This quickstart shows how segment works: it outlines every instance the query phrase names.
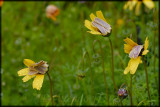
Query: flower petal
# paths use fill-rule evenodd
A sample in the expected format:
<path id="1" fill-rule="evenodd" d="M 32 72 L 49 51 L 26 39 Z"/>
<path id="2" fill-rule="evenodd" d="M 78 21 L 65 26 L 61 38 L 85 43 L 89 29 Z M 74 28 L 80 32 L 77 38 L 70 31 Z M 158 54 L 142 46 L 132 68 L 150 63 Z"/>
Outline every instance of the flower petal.
<path id="1" fill-rule="evenodd" d="M 149 0 L 143 0 L 143 2 L 146 6 L 147 7 L 150 9 L 154 8 L 155 6 L 153 1 Z"/>
<path id="2" fill-rule="evenodd" d="M 134 46 L 139 45 L 127 37 L 128 38 L 124 39 L 125 42 L 133 48 Z"/>
<path id="3" fill-rule="evenodd" d="M 29 67 L 30 66 L 33 64 L 35 64 L 35 62 L 29 59 L 24 59 L 24 64 Z"/>
<path id="4" fill-rule="evenodd" d="M 138 2 L 135 9 L 135 15 L 139 15 L 140 14 L 140 10 L 141 2 L 139 0 Z"/>
<path id="5" fill-rule="evenodd" d="M 142 53 L 142 55 L 146 55 L 149 51 L 150 50 L 144 50 Z"/>
<path id="6" fill-rule="evenodd" d="M 139 64 L 142 63 L 141 57 L 140 56 L 134 59 L 133 58 L 131 59 L 130 68 L 130 73 L 133 74 L 135 73 L 137 69 Z"/>
<path id="7" fill-rule="evenodd" d="M 85 20 L 85 26 L 92 31 L 97 31 L 96 28 L 93 27 L 92 24 L 89 20 Z"/>
<path id="8" fill-rule="evenodd" d="M 130 70 L 130 74 L 134 74 L 135 73 L 137 69 L 139 64 L 142 63 L 141 57 L 140 56 L 136 58 L 135 59 L 131 58 L 128 64 L 128 65 L 124 71 L 124 74 L 127 74 Z"/>
<path id="9" fill-rule="evenodd" d="M 124 71 L 124 74 L 126 74 L 130 71 L 129 67 L 126 67 Z"/>
<path id="10" fill-rule="evenodd" d="M 129 7 L 130 3 L 128 0 L 127 4 L 126 2 L 123 8 L 125 10 Z"/>
<path id="11" fill-rule="evenodd" d="M 132 0 L 134 1 L 128 1 L 130 2 L 129 7 L 130 10 L 132 11 L 138 1 L 136 0 Z"/>
<path id="12" fill-rule="evenodd" d="M 96 31 L 86 31 L 92 34 L 102 35 L 100 32 Z"/>
<path id="13" fill-rule="evenodd" d="M 23 82 L 26 82 L 35 76 L 36 75 L 26 75 L 23 79 L 22 78 Z"/>
<path id="14" fill-rule="evenodd" d="M 103 15 L 104 14 L 100 11 L 96 11 L 96 13 L 97 17 L 101 19 L 106 22 L 107 22 Z"/>
<path id="15" fill-rule="evenodd" d="M 147 36 L 145 42 L 144 46 L 144 50 L 148 50 L 147 49 L 149 45 L 149 41 Z"/>
<path id="16" fill-rule="evenodd" d="M 33 82 L 33 89 L 36 88 L 34 89 L 40 90 L 42 86 L 44 78 L 44 75 L 39 74 L 37 75 L 36 76 Z"/>
<path id="17" fill-rule="evenodd" d="M 92 13 L 90 15 L 91 20 L 93 21 L 94 20 L 96 16 Z"/>
<path id="18" fill-rule="evenodd" d="M 25 68 L 18 71 L 18 76 L 24 76 L 28 74 L 29 70 L 29 68 Z"/>
<path id="19" fill-rule="evenodd" d="M 124 49 L 125 53 L 128 53 L 129 54 L 133 47 L 127 44 L 124 44 Z"/>

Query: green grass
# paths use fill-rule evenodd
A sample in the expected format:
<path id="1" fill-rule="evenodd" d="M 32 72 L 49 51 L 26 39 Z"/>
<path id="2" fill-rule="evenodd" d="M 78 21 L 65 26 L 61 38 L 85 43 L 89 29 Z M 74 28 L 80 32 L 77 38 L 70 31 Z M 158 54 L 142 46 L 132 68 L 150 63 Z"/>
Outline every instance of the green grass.
<path id="1" fill-rule="evenodd" d="M 40 91 L 33 89 L 32 86 L 33 79 L 32 79 L 23 84 L 22 77 L 17 76 L 17 71 L 26 67 L 23 63 L 24 58 L 31 59 L 36 62 L 42 60 L 47 61 L 50 67 L 53 67 L 49 70 L 53 83 L 53 94 L 60 97 L 54 97 L 55 105 L 107 105 L 105 86 L 103 76 L 102 60 L 100 55 L 100 48 L 98 44 L 95 45 L 96 52 L 100 56 L 99 58 L 95 58 L 96 53 L 93 52 L 93 41 L 98 39 L 101 43 L 103 48 L 105 71 L 109 94 L 109 99 L 110 105 L 120 105 L 120 103 L 111 78 L 112 73 L 111 70 L 111 54 L 109 40 L 101 36 L 94 35 L 87 33 L 88 29 L 84 25 L 84 20 L 90 20 L 89 14 L 93 13 L 95 14 L 97 10 L 101 10 L 112 26 L 112 33 L 110 37 L 113 43 L 114 51 L 114 67 L 115 81 L 119 89 L 123 83 L 127 83 L 129 86 L 130 80 L 129 72 L 127 75 L 122 74 L 130 59 L 123 49 L 124 47 L 124 39 L 132 34 L 132 37 L 135 42 L 136 35 L 135 24 L 130 20 L 135 20 L 135 23 L 140 26 L 140 31 L 139 36 L 144 44 L 144 42 L 147 35 L 149 39 L 149 48 L 150 52 L 145 56 L 149 64 L 147 67 L 149 78 L 149 83 L 151 98 L 151 103 L 155 106 L 159 104 L 158 95 L 158 91 L 159 83 L 156 84 L 155 77 L 158 81 L 158 65 L 159 61 L 158 46 L 159 39 L 157 27 L 150 26 L 150 23 L 158 24 L 158 9 L 159 11 L 158 2 L 155 2 L 156 6 L 155 17 L 153 17 L 153 11 L 149 11 L 145 6 L 145 12 L 139 16 L 135 16 L 134 13 L 128 10 L 123 10 L 124 2 L 87 2 L 83 3 L 77 2 L 66 2 L 62 1 L 50 2 L 30 2 L 4 2 L 1 8 L 1 21 L 2 29 L 1 44 L 2 48 L 1 55 L 1 62 L 2 66 L 1 71 L 2 80 L 1 84 L 2 88 L 1 97 L 2 101 L 2 105 L 43 105 L 47 106 L 51 105 L 50 96 L 50 84 L 47 75 L 45 75 L 43 85 Z M 134 105 L 149 105 L 149 102 L 146 87 L 145 71 L 143 63 L 139 65 L 139 66 L 133 78 L 132 93 L 133 91 L 133 101 Z M 55 22 L 46 17 L 45 9 L 48 4 L 54 4 L 61 10 Z M 93 88 L 94 92 L 93 97 L 91 91 L 91 83 L 89 62 L 87 57 L 85 57 L 84 66 L 81 62 L 83 54 L 87 51 L 91 60 L 91 65 L 93 77 Z M 154 73 L 154 59 L 153 48 L 154 34 L 156 38 L 155 45 L 156 61 L 155 69 L 156 73 Z M 85 72 L 86 77 L 80 80 L 77 76 L 78 71 Z M 123 100 L 123 105 L 130 105 L 130 95 L 127 98 Z M 124 20 L 121 25 L 116 24 L 118 19 Z"/>

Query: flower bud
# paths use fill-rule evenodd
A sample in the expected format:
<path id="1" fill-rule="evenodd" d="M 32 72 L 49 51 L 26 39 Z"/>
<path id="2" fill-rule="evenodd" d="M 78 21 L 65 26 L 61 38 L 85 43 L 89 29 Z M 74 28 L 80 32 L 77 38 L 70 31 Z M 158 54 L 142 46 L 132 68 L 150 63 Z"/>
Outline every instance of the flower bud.
<path id="1" fill-rule="evenodd" d="M 49 19 L 50 18 L 55 21 L 56 20 L 56 16 L 59 15 L 59 9 L 54 5 L 48 5 L 46 9 L 46 15 Z"/>
<path id="2" fill-rule="evenodd" d="M 128 93 L 126 89 L 124 88 L 120 88 L 118 91 L 118 95 L 121 99 L 125 99 L 128 95 Z"/>

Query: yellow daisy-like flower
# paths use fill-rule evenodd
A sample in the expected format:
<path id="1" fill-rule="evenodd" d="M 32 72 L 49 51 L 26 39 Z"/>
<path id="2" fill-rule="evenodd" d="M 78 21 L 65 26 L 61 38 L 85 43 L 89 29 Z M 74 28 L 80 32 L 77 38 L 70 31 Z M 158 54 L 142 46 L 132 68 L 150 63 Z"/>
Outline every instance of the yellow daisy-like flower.
<path id="1" fill-rule="evenodd" d="M 24 64 L 29 68 L 25 68 L 18 71 L 18 76 L 26 76 L 22 79 L 24 83 L 25 82 L 26 82 L 32 78 L 35 77 L 33 83 L 33 89 L 36 88 L 34 89 L 40 90 L 42 86 L 44 77 L 44 75 L 48 70 L 49 65 L 44 61 L 39 61 L 41 62 L 36 63 L 33 61 L 29 59 L 24 59 Z"/>
<path id="2" fill-rule="evenodd" d="M 150 9 L 154 8 L 155 6 L 154 2 L 151 0 L 141 0 L 143 1 L 135 0 L 131 0 L 129 1 L 125 4 L 123 8 L 125 9 L 130 8 L 128 9 L 132 11 L 135 6 L 135 14 L 138 15 L 140 14 L 140 7 L 143 2 L 145 6 Z"/>
<path id="3" fill-rule="evenodd" d="M 128 38 L 124 39 L 124 41 L 128 44 L 124 44 L 124 49 L 125 53 L 129 54 L 130 59 L 131 58 L 128 64 L 128 65 L 124 71 L 124 74 L 128 74 L 126 73 L 130 72 L 130 74 L 134 74 L 135 73 L 137 69 L 139 64 L 142 63 L 141 56 L 144 55 L 145 55 L 150 51 L 148 50 L 147 49 L 149 45 L 149 43 L 148 36 L 145 41 L 145 44 L 143 45 L 139 45 L 130 39 Z"/>
<path id="4" fill-rule="evenodd" d="M 106 36 L 110 36 L 107 34 L 110 34 L 112 29 L 110 25 L 111 24 L 108 24 L 101 11 L 96 11 L 97 18 L 92 12 L 90 15 L 90 17 L 92 21 L 91 23 L 89 20 L 85 20 L 85 26 L 89 29 L 92 31 L 88 31 L 89 33 L 99 35 Z"/>
<path id="5" fill-rule="evenodd" d="M 59 14 L 59 9 L 54 5 L 48 5 L 46 9 L 46 15 L 49 19 L 50 18 L 55 21 L 56 20 L 56 16 L 60 15 Z"/>

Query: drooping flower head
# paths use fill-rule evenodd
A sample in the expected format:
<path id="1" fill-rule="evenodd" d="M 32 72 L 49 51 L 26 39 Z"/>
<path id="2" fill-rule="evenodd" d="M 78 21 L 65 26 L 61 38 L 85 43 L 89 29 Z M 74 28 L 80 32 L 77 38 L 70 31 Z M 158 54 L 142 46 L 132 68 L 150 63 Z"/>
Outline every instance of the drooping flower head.
<path id="1" fill-rule="evenodd" d="M 125 99 L 128 95 L 128 93 L 126 89 L 124 88 L 120 88 L 117 93 L 118 95 L 121 99 Z"/>
<path id="2" fill-rule="evenodd" d="M 151 9 L 155 7 L 154 2 L 151 0 L 140 0 L 142 1 L 138 0 L 129 0 L 124 6 L 123 8 L 125 9 L 130 8 L 128 9 L 132 11 L 135 6 L 135 15 L 139 15 L 140 13 L 140 7 L 143 2 L 144 4 L 147 8 Z"/>
<path id="3" fill-rule="evenodd" d="M 60 15 L 59 14 L 59 9 L 54 5 L 48 5 L 46 9 L 46 15 L 49 19 L 50 18 L 55 21 L 56 20 L 56 16 Z"/>
<path id="4" fill-rule="evenodd" d="M 22 79 L 24 83 L 25 82 L 26 82 L 32 78 L 35 77 L 33 83 L 33 89 L 36 88 L 34 89 L 40 90 L 42 86 L 44 77 L 44 75 L 48 70 L 49 65 L 44 61 L 39 61 L 41 62 L 36 63 L 33 61 L 29 59 L 24 59 L 24 64 L 29 68 L 25 68 L 18 71 L 18 76 L 26 76 Z"/>
<path id="5" fill-rule="evenodd" d="M 0 8 L 2 6 L 3 2 L 3 0 L 0 0 Z"/>
<path id="6" fill-rule="evenodd" d="M 128 38 L 124 39 L 124 41 L 128 44 L 124 44 L 124 49 L 125 53 L 129 54 L 130 59 L 131 58 L 128 64 L 128 65 L 124 71 L 124 74 L 127 74 L 129 71 L 132 75 L 133 74 L 135 73 L 137 69 L 139 64 L 142 63 L 141 56 L 144 55 L 145 55 L 150 51 L 148 50 L 147 49 L 149 45 L 149 41 L 147 36 L 146 38 L 145 43 L 144 45 L 139 45 L 130 39 Z"/>
<path id="7" fill-rule="evenodd" d="M 90 17 L 92 21 L 90 22 L 89 20 L 85 20 L 85 26 L 92 31 L 87 31 L 92 34 L 101 35 L 107 37 L 105 36 L 109 36 L 109 34 L 110 34 L 112 29 L 110 25 L 111 24 L 108 24 L 101 11 L 96 11 L 97 18 L 92 12 L 90 15 Z"/>

